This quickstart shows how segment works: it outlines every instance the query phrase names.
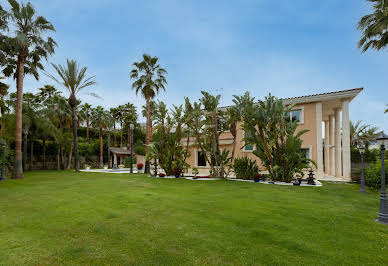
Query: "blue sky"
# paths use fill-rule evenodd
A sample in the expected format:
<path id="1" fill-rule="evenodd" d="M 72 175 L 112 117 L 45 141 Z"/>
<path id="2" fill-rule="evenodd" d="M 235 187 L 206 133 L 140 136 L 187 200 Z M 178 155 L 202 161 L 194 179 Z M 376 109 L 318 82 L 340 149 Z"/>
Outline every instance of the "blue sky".
<path id="1" fill-rule="evenodd" d="M 170 105 L 183 103 L 184 95 L 194 99 L 199 98 L 201 89 L 223 94 L 222 105 L 232 104 L 232 94 L 240 94 L 248 90 L 259 99 L 270 92 L 279 97 L 288 97 L 361 87 L 366 89 L 350 104 L 351 120 L 363 120 L 388 131 L 388 115 L 382 114 L 388 99 L 388 51 L 360 53 L 357 44 L 360 34 L 356 27 L 358 19 L 368 13 L 370 8 L 365 0 L 336 0 L 314 1 L 309 0 L 203 1 L 182 1 L 162 0 L 158 1 L 90 0 L 32 0 L 35 9 L 53 23 L 57 31 L 53 36 L 59 45 L 54 56 L 48 61 L 63 64 L 66 58 L 76 59 L 83 65 L 88 66 L 88 72 L 96 77 L 98 85 L 87 90 L 103 96 L 103 100 L 81 95 L 82 99 L 96 105 L 111 107 L 130 102 L 140 106 L 145 102 L 131 90 L 131 82 L 128 76 L 131 64 L 140 59 L 144 52 L 160 58 L 160 63 L 169 71 L 167 91 L 159 94 L 158 98 Z M 38 83 L 28 76 L 25 83 L 25 91 L 34 91 L 46 83 L 53 83 L 43 75 Z M 51 73 L 53 68 L 47 67 Z"/>

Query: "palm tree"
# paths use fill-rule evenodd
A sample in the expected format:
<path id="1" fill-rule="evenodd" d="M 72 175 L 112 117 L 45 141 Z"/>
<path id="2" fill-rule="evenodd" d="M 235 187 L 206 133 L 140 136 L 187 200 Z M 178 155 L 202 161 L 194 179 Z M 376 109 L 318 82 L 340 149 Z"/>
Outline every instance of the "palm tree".
<path id="1" fill-rule="evenodd" d="M 4 139 L 5 133 L 5 112 L 7 108 L 6 104 L 5 103 L 5 97 L 8 93 L 9 85 L 2 82 L 0 82 L 0 108 L 2 120 L 1 123 L 1 135 Z"/>
<path id="2" fill-rule="evenodd" d="M 64 147 L 69 143 L 68 138 L 69 133 L 65 130 L 71 127 L 72 121 L 71 113 L 71 109 L 67 101 L 63 96 L 59 95 L 55 95 L 50 99 L 46 102 L 47 108 L 46 114 L 49 119 L 55 126 L 53 133 L 55 141 L 58 146 L 57 159 L 57 167 L 59 171 L 61 162 L 65 169 L 65 163 L 63 153 Z"/>
<path id="3" fill-rule="evenodd" d="M 43 69 L 41 62 L 42 58 L 47 59 L 49 55 L 53 54 L 57 43 L 50 37 L 45 38 L 44 34 L 55 31 L 54 27 L 48 20 L 41 16 L 36 16 L 36 11 L 30 2 L 26 4 L 20 4 L 15 0 L 7 0 L 11 7 L 10 12 L 5 15 L 11 21 L 16 37 L 6 37 L 2 45 L 2 50 L 6 57 L 6 66 L 2 71 L 7 77 L 13 74 L 16 79 L 17 93 L 17 106 L 16 119 L 15 142 L 15 152 L 14 169 L 12 178 L 23 178 L 22 159 L 22 119 L 23 97 L 23 83 L 25 74 L 32 74 L 37 79 L 39 78 L 38 69 Z M 1 25 L 1 30 L 7 30 L 6 25 Z M 2 18 L 2 24 L 6 23 Z M 6 12 L 1 8 L 3 12 Z"/>
<path id="4" fill-rule="evenodd" d="M 72 111 L 73 135 L 74 154 L 75 164 L 75 171 L 79 172 L 80 167 L 79 160 L 78 148 L 77 129 L 77 118 L 76 109 L 78 102 L 76 97 L 79 92 L 85 88 L 97 84 L 94 80 L 95 76 L 86 77 L 87 67 L 80 68 L 79 64 L 75 60 L 71 60 L 67 59 L 67 66 L 51 64 L 57 73 L 60 78 L 57 78 L 50 74 L 46 74 L 52 79 L 59 84 L 68 90 L 70 95 L 68 101 Z M 94 96 L 94 94 L 89 94 Z"/>
<path id="5" fill-rule="evenodd" d="M 167 71 L 158 64 L 158 58 L 143 53 L 143 60 L 139 62 L 133 62 L 133 68 L 130 73 L 130 78 L 134 80 L 132 87 L 136 90 L 136 94 L 142 94 L 146 101 L 146 153 L 148 152 L 148 148 L 151 141 L 152 134 L 151 129 L 151 111 L 150 102 L 156 95 L 160 90 L 165 90 L 165 86 L 167 83 L 165 75 L 167 74 Z M 147 161 L 146 166 L 146 173 L 149 173 L 149 161 Z"/>
<path id="6" fill-rule="evenodd" d="M 23 143 L 23 149 L 22 164 L 23 170 L 26 170 L 27 156 L 27 147 L 28 137 L 30 134 L 30 142 L 31 146 L 30 153 L 30 162 L 31 160 L 30 168 L 32 168 L 33 154 L 33 130 L 36 126 L 39 118 L 38 106 L 36 103 L 36 96 L 31 93 L 25 93 L 23 101 L 23 109 L 25 110 L 23 113 L 23 136 L 24 134 Z"/>
<path id="7" fill-rule="evenodd" d="M 359 42 L 359 47 L 364 52 L 371 48 L 378 50 L 384 49 L 388 44 L 388 0 L 366 0 L 373 3 L 373 13 L 366 15 L 362 17 L 358 24 L 358 28 L 362 31 L 362 37 Z"/>
<path id="8" fill-rule="evenodd" d="M 365 145 L 367 145 L 378 136 L 379 132 L 377 127 L 373 127 L 369 125 L 363 125 L 361 120 L 359 120 L 355 123 L 354 124 L 351 120 L 350 123 L 350 138 L 351 146 L 356 147 L 357 147 L 358 142 L 360 141 L 364 142 Z"/>
<path id="9" fill-rule="evenodd" d="M 56 129 L 54 125 L 50 120 L 48 117 L 47 113 L 47 109 L 44 109 L 41 116 L 40 117 L 37 122 L 37 125 L 38 133 L 42 140 L 42 144 L 43 150 L 42 148 L 43 164 L 43 169 L 46 169 L 46 140 L 50 137 L 54 137 L 55 131 Z"/>
<path id="10" fill-rule="evenodd" d="M 104 110 L 105 109 L 101 106 L 98 106 L 92 110 L 92 123 L 95 127 L 99 129 L 100 152 L 100 167 L 102 167 L 104 166 L 103 157 L 103 129 L 106 127 L 108 112 Z"/>
<path id="11" fill-rule="evenodd" d="M 120 125 L 120 148 L 124 147 L 123 146 L 123 128 L 125 120 L 125 112 L 124 107 L 123 105 L 119 105 L 116 109 L 115 118 L 119 121 Z"/>
<path id="12" fill-rule="evenodd" d="M 112 120 L 113 129 L 114 141 L 114 147 L 116 147 L 116 123 L 118 119 L 118 109 L 116 108 L 110 108 L 110 112 Z"/>
<path id="13" fill-rule="evenodd" d="M 89 130 L 91 114 L 92 108 L 91 110 L 91 105 L 87 103 L 86 103 L 81 106 L 81 114 L 80 114 L 82 118 L 86 123 L 86 142 L 89 143 Z"/>
<path id="14" fill-rule="evenodd" d="M 136 106 L 131 103 L 128 103 L 124 105 L 125 113 L 125 117 L 124 119 L 128 129 L 128 148 L 130 148 L 130 143 L 131 145 L 132 140 L 130 140 L 130 124 L 135 124 L 137 121 L 138 116 L 137 115 L 137 111 Z"/>
<path id="15" fill-rule="evenodd" d="M 50 99 L 56 95 L 59 95 L 60 93 L 54 86 L 50 85 L 46 85 L 42 88 L 37 89 L 39 90 L 39 91 L 37 99 L 39 99 L 39 101 L 43 103 L 47 100 Z"/>

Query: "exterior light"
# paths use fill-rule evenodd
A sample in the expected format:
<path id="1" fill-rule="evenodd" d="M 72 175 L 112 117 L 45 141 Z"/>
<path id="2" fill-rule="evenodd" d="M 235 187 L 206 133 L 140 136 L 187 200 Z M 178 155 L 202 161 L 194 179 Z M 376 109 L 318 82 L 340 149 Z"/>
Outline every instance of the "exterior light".
<path id="1" fill-rule="evenodd" d="M 384 132 L 382 132 L 378 137 L 376 140 L 379 146 L 384 146 L 385 148 L 388 147 L 388 135 L 384 134 Z"/>
<path id="2" fill-rule="evenodd" d="M 360 187 L 360 191 L 361 193 L 365 193 L 365 186 L 364 169 L 364 160 L 365 148 L 366 150 L 364 143 L 360 141 L 358 144 L 358 148 L 361 155 L 361 172 Z"/>
<path id="3" fill-rule="evenodd" d="M 388 136 L 384 134 L 384 132 L 383 131 L 377 139 L 376 139 L 378 144 L 380 145 L 381 157 L 381 181 L 380 202 L 380 207 L 377 221 L 384 224 L 388 224 L 388 215 L 387 196 L 386 191 L 385 172 L 385 168 L 384 155 L 386 147 L 388 147 Z"/>
<path id="4" fill-rule="evenodd" d="M 362 142 L 361 141 L 358 145 L 358 149 L 361 155 L 365 154 L 365 148 L 366 150 L 364 143 Z"/>

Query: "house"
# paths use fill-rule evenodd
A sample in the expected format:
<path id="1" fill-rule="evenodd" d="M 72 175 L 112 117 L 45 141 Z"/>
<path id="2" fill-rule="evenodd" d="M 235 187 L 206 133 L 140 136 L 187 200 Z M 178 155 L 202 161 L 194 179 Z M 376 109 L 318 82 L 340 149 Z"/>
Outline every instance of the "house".
<path id="1" fill-rule="evenodd" d="M 115 168 L 119 165 L 125 165 L 125 161 L 127 157 L 128 159 L 131 155 L 130 149 L 127 149 L 127 147 L 117 148 L 119 147 L 110 147 L 109 150 L 111 154 L 110 162 L 113 164 L 108 166 L 111 167 Z M 137 163 L 141 163 L 144 164 L 145 162 L 145 156 L 136 154 L 134 152 L 133 156 Z"/>
<path id="2" fill-rule="evenodd" d="M 313 160 L 317 163 L 317 167 L 313 167 L 317 178 L 321 179 L 325 177 L 338 178 L 349 180 L 351 172 L 350 131 L 349 104 L 364 88 L 355 89 L 282 99 L 286 105 L 294 105 L 289 117 L 293 120 L 297 120 L 299 124 L 297 130 L 303 130 L 305 129 L 310 130 L 300 138 L 303 140 L 303 148 L 307 157 Z M 193 137 L 189 141 L 189 151 L 191 155 L 187 161 L 191 168 L 197 167 L 201 174 L 209 174 L 210 167 L 198 146 L 197 146 Z M 243 137 L 244 133 L 241 127 L 241 123 L 237 124 L 237 145 L 235 158 L 246 156 L 254 160 L 260 165 L 260 161 L 253 153 L 254 147 L 251 145 L 244 145 Z M 231 151 L 233 147 L 233 138 L 231 132 L 223 132 L 220 137 L 220 141 L 221 149 L 228 149 Z M 187 143 L 187 138 L 181 141 Z"/>

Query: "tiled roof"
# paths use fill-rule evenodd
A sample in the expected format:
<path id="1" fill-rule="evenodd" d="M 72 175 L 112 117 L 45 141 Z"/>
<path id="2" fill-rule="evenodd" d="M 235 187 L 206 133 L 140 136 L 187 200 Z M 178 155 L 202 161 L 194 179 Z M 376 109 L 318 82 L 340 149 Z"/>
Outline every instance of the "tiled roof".
<path id="1" fill-rule="evenodd" d="M 110 151 L 113 153 L 118 154 L 125 154 L 129 155 L 130 154 L 130 150 L 125 149 L 121 148 L 114 147 L 110 147 Z"/>
<path id="2" fill-rule="evenodd" d="M 337 94 L 351 92 L 360 92 L 364 89 L 362 88 L 354 88 L 356 89 L 352 89 L 346 90 L 336 91 L 325 93 L 316 94 L 301 96 L 296 97 L 282 98 L 282 100 L 287 100 L 298 99 L 311 97 L 318 96 L 332 95 Z"/>
<path id="3" fill-rule="evenodd" d="M 354 89 L 344 90 L 328 92 L 327 93 L 315 94 L 308 95 L 295 97 L 285 98 L 280 98 L 287 104 L 288 104 L 296 102 L 300 103 L 303 102 L 309 102 L 310 99 L 312 103 L 320 100 L 320 97 L 326 97 L 333 98 L 331 97 L 341 96 L 350 97 L 350 98 L 354 97 L 360 92 L 364 89 L 362 88 L 356 88 Z M 231 105 L 227 106 L 220 107 L 221 109 L 225 109 L 229 107 L 231 107 Z"/>

